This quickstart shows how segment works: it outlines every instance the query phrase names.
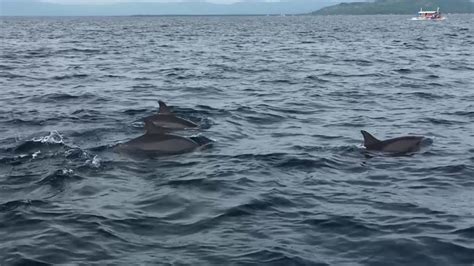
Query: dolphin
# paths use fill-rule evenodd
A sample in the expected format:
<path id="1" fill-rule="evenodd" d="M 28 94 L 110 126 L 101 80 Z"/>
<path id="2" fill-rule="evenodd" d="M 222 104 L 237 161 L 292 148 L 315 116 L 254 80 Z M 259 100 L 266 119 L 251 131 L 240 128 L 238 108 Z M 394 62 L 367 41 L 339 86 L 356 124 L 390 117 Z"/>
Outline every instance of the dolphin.
<path id="1" fill-rule="evenodd" d="M 364 138 L 364 145 L 367 150 L 371 150 L 378 151 L 393 153 L 405 153 L 414 152 L 419 150 L 423 141 L 425 138 L 421 136 L 406 136 L 385 140 L 381 141 L 376 138 L 367 132 L 363 130 L 361 132 Z"/>
<path id="2" fill-rule="evenodd" d="M 145 134 L 141 136 L 119 145 L 115 149 L 120 152 L 123 151 L 127 152 L 151 154 L 164 155 L 179 154 L 189 152 L 197 148 L 206 145 L 212 141 L 204 137 L 194 137 L 196 140 L 172 134 L 168 134 L 166 129 L 158 126 L 149 119 L 145 119 Z"/>
<path id="3" fill-rule="evenodd" d="M 188 120 L 179 117 L 175 115 L 171 112 L 169 108 L 163 101 L 159 100 L 159 113 L 145 118 L 146 120 L 150 121 L 157 126 L 169 130 L 180 130 L 192 128 L 197 128 L 198 125 Z"/>

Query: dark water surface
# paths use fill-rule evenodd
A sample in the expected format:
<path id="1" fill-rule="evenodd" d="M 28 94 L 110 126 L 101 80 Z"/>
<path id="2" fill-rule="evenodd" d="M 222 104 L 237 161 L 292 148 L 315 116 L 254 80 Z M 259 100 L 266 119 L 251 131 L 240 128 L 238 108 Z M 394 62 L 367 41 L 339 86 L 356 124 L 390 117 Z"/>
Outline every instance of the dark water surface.
<path id="1" fill-rule="evenodd" d="M 189 17 L 1 18 L 0 102 L 0 265 L 34 263 L 120 265 L 163 264 L 216 265 L 473 265 L 474 255 L 474 15 L 450 15 L 445 22 L 410 21 L 408 16 L 295 17 Z M 168 102 L 176 113 L 201 125 L 204 130 L 180 133 L 187 136 L 199 134 L 216 140 L 212 148 L 181 155 L 152 158 L 136 158 L 114 153 L 111 147 L 142 134 L 142 118 L 157 112 L 157 98 Z M 361 128 L 383 139 L 408 134 L 424 135 L 433 140 L 432 145 L 418 153 L 406 156 L 390 156 L 366 153 L 362 147 Z"/>

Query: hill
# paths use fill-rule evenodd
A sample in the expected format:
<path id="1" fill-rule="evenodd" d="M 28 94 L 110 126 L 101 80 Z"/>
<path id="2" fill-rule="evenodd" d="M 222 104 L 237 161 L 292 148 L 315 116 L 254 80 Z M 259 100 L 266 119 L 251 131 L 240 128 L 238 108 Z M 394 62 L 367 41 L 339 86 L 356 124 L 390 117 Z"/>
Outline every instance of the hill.
<path id="1" fill-rule="evenodd" d="M 469 0 L 377 0 L 373 2 L 363 2 L 343 3 L 323 8 L 317 11 L 310 13 L 314 15 L 361 15 L 384 14 L 414 14 L 422 8 L 425 10 L 432 10 L 440 7 L 441 12 L 446 13 L 474 13 L 474 3 Z"/>

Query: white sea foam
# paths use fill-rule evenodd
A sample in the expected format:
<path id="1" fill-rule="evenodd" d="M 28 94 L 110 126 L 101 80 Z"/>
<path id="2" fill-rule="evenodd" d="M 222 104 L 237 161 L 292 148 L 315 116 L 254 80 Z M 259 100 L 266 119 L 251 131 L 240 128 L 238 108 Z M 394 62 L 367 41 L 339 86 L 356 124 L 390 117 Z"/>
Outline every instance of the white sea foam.
<path id="1" fill-rule="evenodd" d="M 63 138 L 63 137 L 59 132 L 55 130 L 56 131 L 51 131 L 48 136 L 39 137 L 33 138 L 33 141 L 37 142 L 55 144 L 60 144 L 64 143 Z"/>

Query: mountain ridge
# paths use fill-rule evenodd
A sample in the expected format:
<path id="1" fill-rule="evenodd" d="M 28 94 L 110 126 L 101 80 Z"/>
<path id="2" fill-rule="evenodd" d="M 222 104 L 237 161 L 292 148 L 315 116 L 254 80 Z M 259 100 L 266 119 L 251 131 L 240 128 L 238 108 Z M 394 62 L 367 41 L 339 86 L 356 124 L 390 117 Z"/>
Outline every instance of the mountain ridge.
<path id="1" fill-rule="evenodd" d="M 371 2 L 362 2 L 342 3 L 327 7 L 324 7 L 316 11 L 309 13 L 313 15 L 364 15 L 387 14 L 412 14 L 418 12 L 422 8 L 425 10 L 435 10 L 438 6 L 443 13 L 474 13 L 474 3 L 468 0 L 378 0 Z"/>

